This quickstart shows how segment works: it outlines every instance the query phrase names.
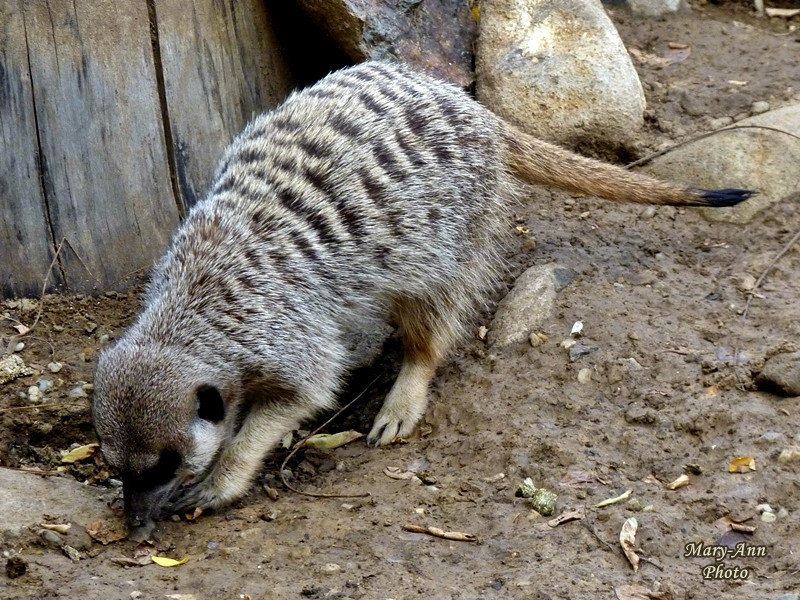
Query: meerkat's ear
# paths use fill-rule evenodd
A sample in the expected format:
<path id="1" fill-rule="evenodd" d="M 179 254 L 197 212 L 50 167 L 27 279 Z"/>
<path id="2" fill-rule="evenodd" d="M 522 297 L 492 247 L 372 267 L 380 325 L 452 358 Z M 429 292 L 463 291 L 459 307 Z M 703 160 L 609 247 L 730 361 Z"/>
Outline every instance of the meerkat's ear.
<path id="1" fill-rule="evenodd" d="M 217 423 L 223 420 L 225 415 L 225 408 L 223 399 L 219 390 L 215 387 L 211 385 L 202 385 L 196 390 L 197 402 L 197 414 L 199 418 L 213 423 Z"/>

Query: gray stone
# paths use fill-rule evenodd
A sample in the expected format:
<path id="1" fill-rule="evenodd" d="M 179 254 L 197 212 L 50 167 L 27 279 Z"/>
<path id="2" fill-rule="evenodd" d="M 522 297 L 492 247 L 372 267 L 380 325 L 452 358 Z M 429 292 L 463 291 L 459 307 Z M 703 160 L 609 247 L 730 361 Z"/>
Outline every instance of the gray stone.
<path id="1" fill-rule="evenodd" d="M 776 600 L 798 600 L 798 596 L 799 595 L 790 593 L 791 594 L 784 594 L 776 598 Z"/>
<path id="2" fill-rule="evenodd" d="M 541 329 L 541 326 L 553 311 L 556 295 L 556 282 L 554 274 L 555 266 L 551 264 L 531 267 L 520 276 L 512 289 L 500 303 L 488 334 L 489 343 L 502 347 L 527 341 L 530 333 Z"/>
<path id="3" fill-rule="evenodd" d="M 299 4 L 312 19 L 329 34 L 336 44 L 352 59 L 358 62 L 369 59 L 401 61 L 463 87 L 468 87 L 474 80 L 472 69 L 472 51 L 478 28 L 465 0 L 439 0 L 435 3 L 418 0 L 298 0 Z"/>
<path id="4" fill-rule="evenodd" d="M 756 378 L 756 384 L 761 389 L 782 394 L 788 396 L 800 396 L 800 352 L 776 354 L 767 360 L 762 371 Z"/>
<path id="5" fill-rule="evenodd" d="M 0 470 L 0 539 L 6 536 L 17 537 L 26 527 L 41 522 L 45 514 L 50 515 L 64 522 L 87 523 L 98 521 L 115 521 L 117 518 L 107 506 L 116 494 L 103 489 L 81 484 L 71 479 L 59 477 L 48 477 L 2 469 Z"/>
<path id="6" fill-rule="evenodd" d="M 742 120 L 728 128 L 719 130 L 712 135 L 675 148 L 650 162 L 645 168 L 647 172 L 662 178 L 689 182 L 708 189 L 727 188 L 754 189 L 758 194 L 740 205 L 728 208 L 704 209 L 703 214 L 710 220 L 743 224 L 748 222 L 760 211 L 800 191 L 800 180 L 797 176 L 797 166 L 800 162 L 800 105 L 792 105 Z"/>
<path id="7" fill-rule="evenodd" d="M 595 346 L 589 346 L 585 344 L 577 343 L 569 348 L 569 357 L 571 362 L 575 362 L 586 356 L 587 356 L 599 350 L 599 348 Z"/>
<path id="8" fill-rule="evenodd" d="M 667 14 L 674 13 L 682 9 L 687 8 L 683 0 L 627 0 L 627 4 L 633 14 L 643 17 L 657 18 Z"/>
<path id="9" fill-rule="evenodd" d="M 476 55 L 477 97 L 487 106 L 506 120 L 528 133 L 553 142 L 574 146 L 586 143 L 614 148 L 631 144 L 642 125 L 645 102 L 641 84 L 624 45 L 599 0 L 485 0 L 481 6 L 480 33 Z"/>
<path id="10" fill-rule="evenodd" d="M 773 445 L 782 444 L 786 442 L 786 437 L 783 433 L 771 431 L 766 432 L 756 440 L 756 444 L 763 445 Z"/>

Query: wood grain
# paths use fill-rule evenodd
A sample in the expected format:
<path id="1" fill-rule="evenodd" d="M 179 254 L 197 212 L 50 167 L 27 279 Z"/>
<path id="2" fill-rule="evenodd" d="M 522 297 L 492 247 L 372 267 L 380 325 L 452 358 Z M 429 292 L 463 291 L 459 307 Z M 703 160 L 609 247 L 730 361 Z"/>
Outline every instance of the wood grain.
<path id="1" fill-rule="evenodd" d="M 162 253 L 179 216 L 171 188 L 158 97 L 147 8 L 143 1 L 117 2 L 109 0 L 34 0 L 23 4 L 38 125 L 44 188 L 54 240 L 67 239 L 61 260 L 67 286 L 74 292 L 123 287 L 130 274 L 147 268 Z"/>
<path id="2" fill-rule="evenodd" d="M 187 209 L 204 196 L 222 151 L 253 116 L 279 104 L 291 90 L 293 81 L 276 38 L 272 17 L 264 0 L 242 0 L 235 2 L 216 0 L 154 0 L 167 106 L 174 148 L 174 168 L 178 180 L 181 199 Z"/>
<path id="3" fill-rule="evenodd" d="M 0 4 L 0 297 L 9 297 L 39 294 L 54 252 L 46 215 L 46 208 L 39 169 L 35 107 L 28 65 L 28 54 L 25 23 L 21 8 L 22 0 L 9 0 Z M 60 271 L 56 269 L 51 278 L 50 291 L 61 282 Z"/>

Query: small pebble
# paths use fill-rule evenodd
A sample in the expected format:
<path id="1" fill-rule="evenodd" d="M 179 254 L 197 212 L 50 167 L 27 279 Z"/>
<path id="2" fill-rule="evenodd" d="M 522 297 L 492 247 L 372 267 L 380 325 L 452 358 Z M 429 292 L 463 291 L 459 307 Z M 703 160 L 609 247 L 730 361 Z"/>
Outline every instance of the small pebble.
<path id="1" fill-rule="evenodd" d="M 18 342 L 14 347 L 14 352 L 18 352 L 22 351 L 25 347 L 25 343 L 23 342 Z"/>
<path id="2" fill-rule="evenodd" d="M 731 277 L 737 289 L 743 292 L 750 291 L 754 289 L 756 282 L 756 278 L 752 275 L 748 273 L 742 273 Z"/>
<path id="3" fill-rule="evenodd" d="M 776 600 L 798 600 L 798 596 L 799 595 L 790 593 L 791 594 L 786 594 L 782 595 L 775 599 Z"/>
<path id="4" fill-rule="evenodd" d="M 80 386 L 78 386 L 69 391 L 67 395 L 69 399 L 76 399 L 83 398 L 87 397 L 86 391 Z"/>
<path id="5" fill-rule="evenodd" d="M 51 545 L 59 547 L 63 546 L 64 542 L 63 537 L 54 531 L 45 529 L 40 534 L 42 540 Z"/>
<path id="6" fill-rule="evenodd" d="M 783 519 L 787 517 L 788 517 L 789 513 L 787 509 L 783 507 L 781 507 L 776 514 L 779 519 Z"/>
<path id="7" fill-rule="evenodd" d="M 786 439 L 785 435 L 779 432 L 770 431 L 764 433 L 756 440 L 756 444 L 763 445 L 767 445 L 781 443 L 785 443 Z"/>
<path id="8" fill-rule="evenodd" d="M 765 512 L 761 514 L 761 521 L 767 523 L 771 523 L 776 521 L 777 520 L 777 516 L 775 513 L 771 512 Z"/>
<path id="9" fill-rule="evenodd" d="M 144 596 L 143 592 L 136 590 L 135 590 L 130 593 L 131 600 L 137 600 L 143 597 Z"/>
<path id="10" fill-rule="evenodd" d="M 60 372 L 63 367 L 63 364 L 59 362 L 50 362 L 47 366 L 48 370 L 52 373 L 56 373 Z"/>
<path id="11" fill-rule="evenodd" d="M 330 574 L 332 574 L 341 571 L 341 566 L 335 563 L 326 563 L 323 567 L 323 572 Z"/>
<path id="12" fill-rule="evenodd" d="M 123 482 L 121 480 L 113 478 L 109 478 L 108 477 L 107 482 L 111 487 L 117 488 L 121 488 L 123 486 Z"/>
<path id="13" fill-rule="evenodd" d="M 30 402 L 35 403 L 40 401 L 42 397 L 42 392 L 38 386 L 30 386 L 27 391 L 28 398 Z"/>
<path id="14" fill-rule="evenodd" d="M 761 503 L 763 504 L 758 504 L 755 508 L 756 512 L 760 514 L 763 513 L 767 512 L 771 513 L 774 512 L 774 511 L 770 505 L 766 503 Z"/>
<path id="15" fill-rule="evenodd" d="M 754 102 L 751 106 L 751 113 L 755 115 L 764 113 L 770 110 L 771 106 L 770 106 L 769 102 L 761 100 L 763 101 L 758 101 Z"/>
<path id="16" fill-rule="evenodd" d="M 578 382 L 582 384 L 585 384 L 590 382 L 592 378 L 592 369 L 588 368 L 584 368 L 579 371 L 577 378 Z"/>
<path id="17" fill-rule="evenodd" d="M 644 220 L 648 220 L 653 218 L 657 212 L 655 206 L 648 206 L 640 213 L 639 217 Z"/>
<path id="18" fill-rule="evenodd" d="M 52 381 L 51 380 L 41 379 L 38 384 L 39 389 L 43 394 L 51 389 L 52 389 L 53 385 Z"/>
<path id="19" fill-rule="evenodd" d="M 84 328 L 85 331 L 90 334 L 94 332 L 97 328 L 98 327 L 96 323 L 90 321 L 87 324 Z"/>

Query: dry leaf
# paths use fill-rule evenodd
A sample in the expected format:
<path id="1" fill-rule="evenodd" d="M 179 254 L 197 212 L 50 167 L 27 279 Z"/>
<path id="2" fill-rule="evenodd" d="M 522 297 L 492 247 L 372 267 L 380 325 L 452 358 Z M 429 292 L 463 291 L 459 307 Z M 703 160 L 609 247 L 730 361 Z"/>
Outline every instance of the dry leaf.
<path id="1" fill-rule="evenodd" d="M 389 466 L 384 469 L 384 474 L 393 479 L 400 480 L 408 480 L 415 476 L 414 472 L 408 471 L 403 471 L 398 467 Z"/>
<path id="2" fill-rule="evenodd" d="M 729 473 L 746 473 L 752 471 L 756 471 L 756 467 L 754 458 L 749 456 L 745 456 L 734 459 L 730 464 L 729 469 Z"/>
<path id="3" fill-rule="evenodd" d="M 332 434 L 317 434 L 309 437 L 305 442 L 306 447 L 317 449 L 335 449 L 362 437 L 364 434 L 351 430 Z"/>
<path id="4" fill-rule="evenodd" d="M 30 331 L 30 330 L 31 329 L 23 324 L 19 323 L 15 325 L 14 324 L 13 328 L 16 329 L 19 335 L 24 335 Z"/>
<path id="5" fill-rule="evenodd" d="M 569 522 L 575 520 L 580 520 L 584 518 L 584 512 L 582 509 L 577 509 L 579 510 L 566 511 L 557 517 L 547 522 L 550 527 L 556 527 L 564 523 Z"/>
<path id="6" fill-rule="evenodd" d="M 88 535 L 97 541 L 104 545 L 105 545 L 127 538 L 127 532 L 123 531 L 119 531 L 113 528 L 108 528 L 103 522 L 99 521 L 89 524 L 86 528 Z"/>
<path id="7" fill-rule="evenodd" d="M 675 490 L 689 485 L 690 481 L 688 475 L 682 474 L 676 479 L 667 485 L 666 488 L 669 490 Z"/>
<path id="8" fill-rule="evenodd" d="M 177 560 L 165 557 L 151 556 L 152 561 L 159 565 L 163 567 L 174 567 L 179 566 L 185 564 L 189 561 L 188 557 L 181 560 Z"/>
<path id="9" fill-rule="evenodd" d="M 645 52 L 639 49 L 633 47 L 629 47 L 628 50 L 631 55 L 640 63 L 655 67 L 662 67 L 670 64 L 670 60 L 651 54 Z"/>
<path id="10" fill-rule="evenodd" d="M 97 453 L 99 446 L 97 443 L 91 443 L 74 449 L 64 456 L 61 460 L 62 463 L 72 464 L 73 463 L 82 461 L 92 457 Z"/>
<path id="11" fill-rule="evenodd" d="M 638 555 L 634 552 L 635 538 L 638 528 L 638 522 L 635 517 L 631 517 L 626 520 L 621 529 L 620 536 L 620 543 L 625 556 L 627 557 L 633 568 L 634 572 L 638 572 L 639 559 Z"/>

